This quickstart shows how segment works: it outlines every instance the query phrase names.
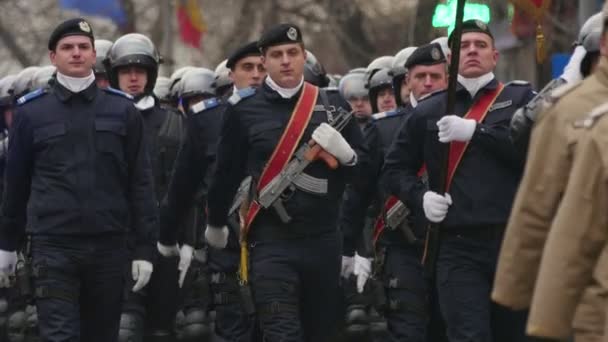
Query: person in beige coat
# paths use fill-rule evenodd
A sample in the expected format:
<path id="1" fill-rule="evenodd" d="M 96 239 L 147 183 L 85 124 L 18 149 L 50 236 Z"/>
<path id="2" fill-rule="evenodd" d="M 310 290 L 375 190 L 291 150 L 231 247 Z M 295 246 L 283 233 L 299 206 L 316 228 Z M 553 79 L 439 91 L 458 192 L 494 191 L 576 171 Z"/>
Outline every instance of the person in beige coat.
<path id="1" fill-rule="evenodd" d="M 533 131 L 525 172 L 514 204 L 501 251 L 492 299 L 498 303 L 514 309 L 524 309 L 530 307 L 542 254 L 550 227 L 567 184 L 576 147 L 582 131 L 572 129 L 572 124 L 585 116 L 594 108 L 608 99 L 608 79 L 606 72 L 608 65 L 606 58 L 602 57 L 601 67 L 590 77 L 575 85 L 567 85 L 557 90 L 550 99 L 555 105 L 540 115 Z M 577 341 L 600 341 L 603 334 L 604 316 L 604 305 L 602 300 L 608 287 L 598 283 L 588 287 L 584 299 L 579 306 L 576 319 L 562 326 L 553 328 L 546 335 L 534 330 L 529 333 L 538 336 L 559 337 L 571 334 L 573 328 Z"/>

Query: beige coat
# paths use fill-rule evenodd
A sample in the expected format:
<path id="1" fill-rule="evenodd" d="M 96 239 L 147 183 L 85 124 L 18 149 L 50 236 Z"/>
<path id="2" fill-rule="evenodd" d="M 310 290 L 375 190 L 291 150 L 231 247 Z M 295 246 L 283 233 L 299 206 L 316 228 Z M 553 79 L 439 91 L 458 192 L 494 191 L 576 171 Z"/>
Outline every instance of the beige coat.
<path id="1" fill-rule="evenodd" d="M 592 118 L 583 121 L 588 128 L 577 128 L 587 133 L 582 135 L 577 146 L 567 186 L 550 231 L 543 254 L 528 321 L 528 331 L 531 335 L 564 338 L 571 334 L 569 327 L 573 320 L 575 312 L 581 301 L 585 302 L 590 299 L 582 297 L 585 290 L 595 283 L 606 286 L 605 264 L 596 268 L 598 260 L 607 258 L 602 252 L 608 240 L 608 118 L 607 114 L 593 124 Z M 605 292 L 601 291 L 593 304 L 603 301 L 605 311 Z M 608 103 L 604 104 L 602 112 L 608 114 Z"/>
<path id="2" fill-rule="evenodd" d="M 561 98 L 554 107 L 542 114 L 533 132 L 524 176 L 515 200 L 500 255 L 492 298 L 498 303 L 516 309 L 522 309 L 530 307 L 542 254 L 550 227 L 567 184 L 575 149 L 582 131 L 571 129 L 572 123 L 584 117 L 594 108 L 608 99 L 608 63 L 603 58 L 596 73 L 588 78 Z M 600 315 L 599 320 L 603 321 L 603 304 L 591 298 L 584 302 L 596 307 L 584 307 L 580 309 L 574 324 L 579 340 L 596 342 L 597 338 L 583 338 L 584 333 L 594 336 L 603 333 L 603 325 L 592 324 L 587 317 Z M 562 337 L 571 333 L 572 321 L 570 323 L 555 330 L 557 336 L 551 334 L 547 337 Z M 597 287 L 589 291 L 590 296 L 602 291 Z"/>

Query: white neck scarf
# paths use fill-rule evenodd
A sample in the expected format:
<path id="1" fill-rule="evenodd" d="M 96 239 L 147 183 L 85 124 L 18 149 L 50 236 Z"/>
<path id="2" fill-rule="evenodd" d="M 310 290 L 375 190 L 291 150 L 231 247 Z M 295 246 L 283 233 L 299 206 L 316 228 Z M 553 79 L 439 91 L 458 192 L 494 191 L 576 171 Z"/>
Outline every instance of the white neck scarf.
<path id="1" fill-rule="evenodd" d="M 466 78 L 458 74 L 458 82 L 470 93 L 471 97 L 475 97 L 478 91 L 481 89 L 493 80 L 495 76 L 492 72 L 486 74 L 476 78 Z"/>
<path id="2" fill-rule="evenodd" d="M 95 80 L 95 76 L 92 70 L 88 77 L 81 78 L 71 77 L 63 74 L 57 71 L 56 79 L 60 84 L 73 93 L 78 93 L 88 88 Z"/>
<path id="3" fill-rule="evenodd" d="M 148 95 L 143 97 L 133 105 L 140 110 L 146 110 L 153 107 L 155 105 L 155 101 L 153 96 Z"/>
<path id="4" fill-rule="evenodd" d="M 410 101 L 410 103 L 413 108 L 416 108 L 418 103 L 418 102 L 412 92 L 411 91 L 409 95 Z"/>
<path id="5" fill-rule="evenodd" d="M 299 91 L 302 86 L 304 81 L 304 80 L 303 76 L 299 84 L 294 88 L 284 88 L 280 86 L 273 80 L 272 80 L 270 76 L 267 76 L 265 80 L 266 84 L 272 89 L 279 93 L 283 98 L 288 99 L 292 97 Z"/>

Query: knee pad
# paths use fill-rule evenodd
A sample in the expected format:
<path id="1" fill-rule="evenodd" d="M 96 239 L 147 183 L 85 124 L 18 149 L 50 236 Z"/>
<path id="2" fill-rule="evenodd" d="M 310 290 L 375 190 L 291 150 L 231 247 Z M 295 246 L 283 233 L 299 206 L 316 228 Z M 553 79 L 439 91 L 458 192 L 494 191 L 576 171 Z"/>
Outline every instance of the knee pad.
<path id="1" fill-rule="evenodd" d="M 205 311 L 200 309 L 193 309 L 185 313 L 184 320 L 184 324 L 182 328 L 182 336 L 184 341 L 199 341 L 210 337 L 212 333 L 211 322 L 209 317 Z"/>
<path id="2" fill-rule="evenodd" d="M 15 311 L 8 316 L 7 325 L 7 337 L 9 342 L 25 342 L 25 332 L 27 325 L 27 315 L 25 311 Z"/>
<path id="3" fill-rule="evenodd" d="M 175 342 L 175 338 L 172 332 L 164 330 L 157 330 L 150 333 L 146 336 L 146 342 Z"/>
<path id="4" fill-rule="evenodd" d="M 132 313 L 122 313 L 120 320 L 118 339 L 119 342 L 143 342 L 143 317 Z"/>

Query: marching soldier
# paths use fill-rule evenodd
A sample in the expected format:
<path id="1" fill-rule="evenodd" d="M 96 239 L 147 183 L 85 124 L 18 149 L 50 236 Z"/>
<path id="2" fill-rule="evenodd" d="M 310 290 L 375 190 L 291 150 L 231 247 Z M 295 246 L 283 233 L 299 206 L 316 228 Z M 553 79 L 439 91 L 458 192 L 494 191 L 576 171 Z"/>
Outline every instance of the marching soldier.
<path id="1" fill-rule="evenodd" d="M 455 113 L 444 113 L 447 99 L 447 92 L 437 92 L 420 103 L 400 130 L 396 139 L 386 156 L 384 177 L 389 192 L 396 196 L 414 212 L 424 213 L 429 222 L 441 223 L 441 242 L 437 258 L 436 283 L 440 307 L 447 326 L 447 334 L 450 341 L 515 341 L 523 339 L 525 316 L 491 304 L 489 299 L 498 251 L 523 164 L 508 137 L 508 124 L 514 111 L 528 102 L 533 94 L 529 83 L 515 82 L 504 85 L 496 79 L 493 73 L 498 57 L 492 34 L 483 22 L 469 19 L 463 23 L 463 27 Z M 447 142 L 450 148 L 447 187 L 447 194 L 436 193 L 442 166 L 440 155 Z M 424 164 L 428 173 L 430 190 L 420 183 L 418 173 Z"/>
<path id="2" fill-rule="evenodd" d="M 172 112 L 162 109 L 157 98 L 152 95 L 157 76 L 160 57 L 154 45 L 149 38 L 140 34 L 135 33 L 122 36 L 113 44 L 107 55 L 107 73 L 110 85 L 123 91 L 134 97 L 136 107 L 140 112 L 145 125 L 145 133 L 148 144 L 155 183 L 155 203 L 159 202 L 166 192 L 173 163 L 181 138 L 181 117 Z M 177 282 L 167 280 L 177 278 L 177 259 L 157 258 L 154 263 L 155 271 L 146 290 L 139 293 L 127 291 L 120 328 L 119 341 L 153 341 L 164 342 L 173 340 L 173 324 L 177 309 Z"/>
<path id="3" fill-rule="evenodd" d="M 599 64 L 593 74 L 581 82 L 569 84 L 555 90 L 548 101 L 556 104 L 539 115 L 532 131 L 531 141 L 524 175 L 514 203 L 500 256 L 492 298 L 500 304 L 517 309 L 529 308 L 536 294 L 535 285 L 546 241 L 564 197 L 564 192 L 570 182 L 568 175 L 572 172 L 573 161 L 577 159 L 579 141 L 589 132 L 585 129 L 573 129 L 573 124 L 582 119 L 596 107 L 604 103 L 608 92 L 606 73 L 608 65 L 603 52 Z M 566 337 L 571 334 L 573 328 L 576 341 L 599 341 L 604 333 L 604 309 L 608 275 L 600 283 L 594 282 L 588 286 L 573 321 L 562 324 L 563 321 L 552 323 L 556 312 L 546 312 L 545 320 L 535 320 L 531 316 L 528 330 L 530 335 L 558 338 Z M 599 33 L 604 40 L 603 20 L 596 20 L 595 27 L 591 28 L 586 36 L 591 37 Z M 601 50 L 598 39 L 592 39 L 596 44 L 586 45 L 590 51 Z M 599 260 L 606 263 L 607 253 Z M 576 227 L 585 227 L 577 224 Z"/>
<path id="4" fill-rule="evenodd" d="M 117 341 L 125 269 L 130 260 L 135 292 L 141 290 L 150 278 L 158 222 L 152 174 L 147 153 L 143 120 L 127 94 L 109 89 L 101 90 L 96 85 L 92 69 L 95 59 L 93 32 L 88 22 L 78 18 L 64 21 L 51 33 L 48 46 L 51 61 L 57 68 L 57 79 L 51 87 L 28 94 L 19 100 L 11 133 L 5 176 L 7 185 L 2 206 L 0 232 L 0 285 L 7 286 L 17 258 L 15 251 L 30 235 L 34 289 L 41 337 L 43 341 Z M 135 247 L 132 259 L 128 257 L 127 242 L 131 229 Z"/>
<path id="5" fill-rule="evenodd" d="M 256 309 L 264 337 L 268 341 L 331 341 L 335 324 L 340 272 L 341 240 L 336 226 L 338 208 L 347 177 L 357 180 L 356 172 L 367 164 L 361 132 L 354 122 L 348 120 L 349 114 L 336 109 L 346 104 L 327 102 L 322 91 L 303 80 L 303 70 L 306 57 L 300 29 L 290 24 L 281 24 L 271 28 L 263 34 L 258 43 L 268 75 L 258 91 L 238 94 L 227 108 L 219 146 L 217 167 L 210 188 L 208 202 L 208 224 L 205 235 L 210 247 L 225 248 L 228 239 L 227 214 L 238 186 L 245 175 L 251 175 L 256 189 L 244 217 L 242 237 L 243 257 L 249 255 L 249 262 L 244 257 L 241 263 L 241 281 L 246 284 L 250 279 Z M 308 143 L 319 146 L 325 159 L 316 159 L 315 154 L 306 159 L 298 152 L 292 161 L 291 156 L 294 151 L 313 151 L 303 146 Z M 288 162 L 292 167 L 294 183 L 287 179 L 277 178 Z M 297 172 L 301 166 L 310 161 L 302 172 Z M 274 188 L 272 184 L 283 185 L 288 188 Z"/>
<path id="6" fill-rule="evenodd" d="M 424 221 L 420 222 L 423 212 L 412 212 L 394 227 L 385 227 L 389 219 L 384 219 L 384 227 L 376 223 L 374 237 L 379 269 L 375 272 L 385 288 L 388 303 L 386 314 L 390 339 L 396 341 L 427 341 L 427 327 L 430 310 L 428 301 L 429 293 L 421 264 Z M 358 194 L 348 191 L 341 218 L 341 226 L 344 231 L 344 255 L 354 255 L 355 244 L 362 231 L 367 208 L 371 205 L 375 208 L 372 212 L 372 216 L 387 215 L 387 209 L 382 207 L 387 197 L 379 189 L 380 172 L 384 163 L 384 156 L 392 143 L 396 132 L 410 116 L 422 98 L 447 87 L 447 62 L 439 44 L 427 44 L 416 49 L 402 67 L 408 69 L 407 82 L 411 91 L 409 95 L 410 100 L 401 111 L 374 114 L 374 120 L 370 127 L 366 128 L 367 136 L 372 136 L 369 148 L 380 158 L 374 158 L 374 186 L 369 193 Z M 371 261 L 361 256 L 357 253 L 354 258 L 354 272 L 357 278 L 357 291 L 363 292 L 366 282 L 371 274 Z"/>
<path id="7" fill-rule="evenodd" d="M 370 122 L 371 118 L 372 112 L 368 91 L 366 87 L 366 76 L 364 72 L 348 72 L 340 81 L 338 90 L 343 99 L 347 101 L 351 108 L 354 116 L 359 125 L 362 130 Z"/>
<path id="8" fill-rule="evenodd" d="M 202 213 L 206 202 L 206 190 L 198 197 L 197 192 L 202 188 L 206 189 L 217 158 L 217 147 L 223 115 L 226 105 L 224 99 L 208 98 L 200 102 L 188 101 L 189 117 L 187 125 L 188 133 L 178 155 L 168 194 L 161 208 L 161 232 L 159 249 L 163 255 L 169 256 L 176 252 L 174 247 L 182 233 L 174 228 L 182 226 L 181 221 L 186 214 L 187 208 L 194 206 Z M 240 254 L 237 234 L 231 232 L 228 245 L 225 249 L 208 249 L 209 276 L 216 314 L 215 328 L 217 335 L 229 341 L 253 341 L 257 339 L 254 318 L 243 310 L 239 293 L 238 280 L 236 276 Z M 265 72 L 256 42 L 251 42 L 239 48 L 229 58 L 227 64 L 230 69 L 229 75 L 234 85 L 235 98 L 261 85 Z M 197 319 L 206 315 L 199 308 L 185 308 L 186 323 L 195 323 L 202 327 L 203 322 Z M 203 334 L 193 328 L 189 337 L 196 338 Z M 184 263 L 181 272 L 186 273 L 190 264 Z M 188 83 L 189 76 L 187 73 L 183 82 Z M 198 86 L 199 91 L 205 91 L 204 87 Z M 202 246 L 192 245 L 197 250 Z M 207 218 L 203 215 L 201 222 Z"/>

